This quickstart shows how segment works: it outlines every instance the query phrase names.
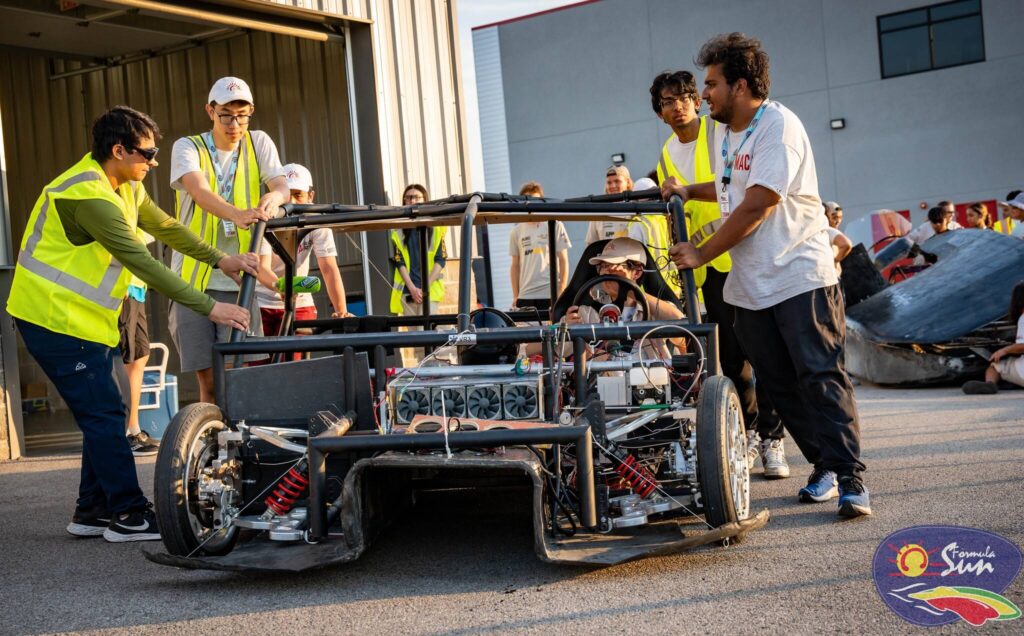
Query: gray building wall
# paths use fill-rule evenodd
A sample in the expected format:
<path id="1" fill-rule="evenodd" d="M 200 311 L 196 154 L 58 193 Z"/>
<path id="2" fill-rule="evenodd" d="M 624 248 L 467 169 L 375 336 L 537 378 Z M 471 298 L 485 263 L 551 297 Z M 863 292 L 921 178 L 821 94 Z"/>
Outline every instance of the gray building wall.
<path id="1" fill-rule="evenodd" d="M 698 72 L 692 62 L 702 43 L 718 32 L 741 31 L 760 38 L 771 58 L 772 96 L 801 117 L 814 149 L 822 198 L 840 200 L 846 212 L 846 228 L 855 239 L 868 239 L 867 222 L 856 220 L 879 208 L 911 209 L 915 225 L 925 219 L 919 204 L 948 198 L 959 202 L 1003 197 L 1009 189 L 1024 186 L 1020 148 L 1024 147 L 1024 129 L 1017 122 L 1024 91 L 1024 3 L 1014 0 L 982 0 L 986 62 L 881 80 L 876 16 L 931 4 L 920 0 L 805 0 L 702 2 L 678 0 L 602 0 L 492 27 L 499 34 L 511 184 L 516 185 L 533 178 L 543 183 L 548 194 L 561 197 L 601 191 L 612 152 L 623 152 L 635 179 L 654 167 L 669 130 L 652 112 L 648 93 L 651 79 L 661 70 L 682 68 Z M 582 227 L 571 228 L 575 256 L 582 245 Z M 830 131 L 829 120 L 844 117 L 846 129 Z M 481 117 L 482 130 L 491 125 Z"/>

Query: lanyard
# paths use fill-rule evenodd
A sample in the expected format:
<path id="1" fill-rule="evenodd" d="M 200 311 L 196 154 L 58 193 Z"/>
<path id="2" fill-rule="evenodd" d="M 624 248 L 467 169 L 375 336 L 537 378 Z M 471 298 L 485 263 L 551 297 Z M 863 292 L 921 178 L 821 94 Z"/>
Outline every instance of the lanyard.
<path id="1" fill-rule="evenodd" d="M 211 133 L 207 132 L 202 134 L 210 155 L 218 185 L 219 194 L 226 202 L 230 203 L 233 191 L 234 179 L 238 167 L 241 145 L 234 152 L 228 166 L 226 173 L 223 172 L 221 166 Z"/>
<path id="2" fill-rule="evenodd" d="M 730 157 L 728 153 L 729 139 L 729 133 L 728 128 L 725 132 L 722 147 L 722 156 L 724 163 L 724 167 L 722 177 L 722 184 L 724 189 L 731 181 L 732 168 L 737 155 L 756 128 L 769 102 L 765 101 L 756 112 L 754 117 L 746 130 L 742 140 Z"/>

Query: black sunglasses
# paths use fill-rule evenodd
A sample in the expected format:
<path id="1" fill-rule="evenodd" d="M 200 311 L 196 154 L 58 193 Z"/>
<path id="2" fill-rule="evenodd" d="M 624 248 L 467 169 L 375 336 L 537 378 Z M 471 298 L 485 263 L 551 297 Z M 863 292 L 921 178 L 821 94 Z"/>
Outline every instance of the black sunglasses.
<path id="1" fill-rule="evenodd" d="M 153 161 L 159 152 L 159 147 L 144 148 L 132 147 L 126 147 L 126 151 L 130 153 L 135 152 L 139 153 L 146 161 Z"/>

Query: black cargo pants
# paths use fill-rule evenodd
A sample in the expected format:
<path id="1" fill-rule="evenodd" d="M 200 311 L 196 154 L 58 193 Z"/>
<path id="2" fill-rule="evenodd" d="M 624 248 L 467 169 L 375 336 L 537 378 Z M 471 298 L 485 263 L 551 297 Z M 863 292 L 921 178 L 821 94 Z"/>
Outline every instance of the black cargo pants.
<path id="1" fill-rule="evenodd" d="M 804 293 L 762 310 L 736 309 L 736 333 L 753 366 L 758 381 L 779 413 L 786 428 L 807 460 L 816 467 L 831 470 L 841 475 L 859 475 L 865 468 L 860 459 L 859 425 L 852 387 L 844 367 L 845 325 L 843 300 L 838 284 Z"/>

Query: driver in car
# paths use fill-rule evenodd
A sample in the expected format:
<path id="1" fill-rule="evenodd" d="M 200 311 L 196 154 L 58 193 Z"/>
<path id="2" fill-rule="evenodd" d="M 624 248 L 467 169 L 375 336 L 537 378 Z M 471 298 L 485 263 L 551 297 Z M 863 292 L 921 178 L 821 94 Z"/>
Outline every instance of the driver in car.
<path id="1" fill-rule="evenodd" d="M 651 313 L 649 317 L 644 316 L 643 306 L 638 300 L 634 291 L 612 280 L 608 280 L 590 290 L 595 302 L 603 304 L 600 311 L 589 305 L 573 305 L 566 311 L 565 322 L 570 325 L 610 322 L 629 322 L 646 320 L 675 321 L 683 319 L 683 313 L 672 303 L 643 292 Z M 590 259 L 589 264 L 596 266 L 599 275 L 620 277 L 636 284 L 644 273 L 647 260 L 647 254 L 642 244 L 633 238 L 619 237 L 608 242 L 600 254 Z M 644 354 L 664 358 L 670 357 L 664 339 L 649 339 L 645 345 Z M 686 352 L 686 337 L 668 339 L 680 354 Z M 607 358 L 612 352 L 598 344 L 594 360 Z"/>

